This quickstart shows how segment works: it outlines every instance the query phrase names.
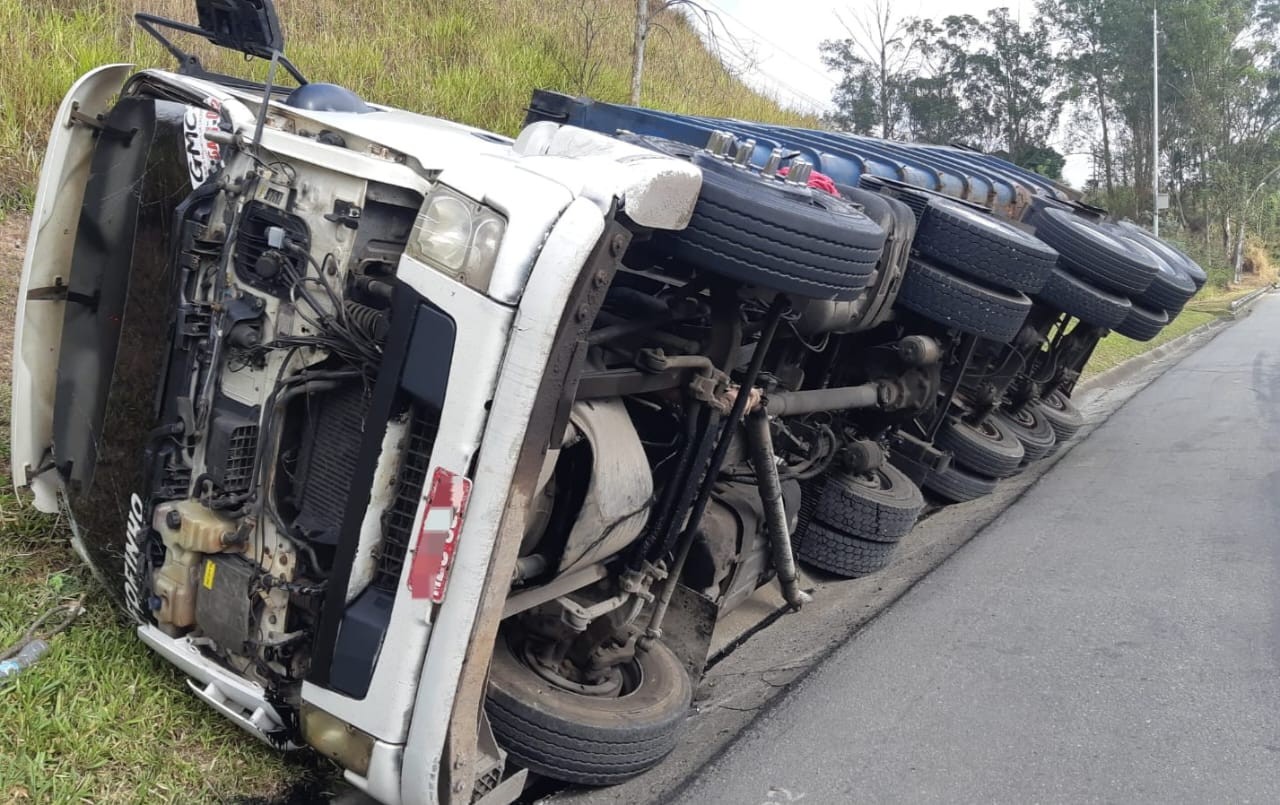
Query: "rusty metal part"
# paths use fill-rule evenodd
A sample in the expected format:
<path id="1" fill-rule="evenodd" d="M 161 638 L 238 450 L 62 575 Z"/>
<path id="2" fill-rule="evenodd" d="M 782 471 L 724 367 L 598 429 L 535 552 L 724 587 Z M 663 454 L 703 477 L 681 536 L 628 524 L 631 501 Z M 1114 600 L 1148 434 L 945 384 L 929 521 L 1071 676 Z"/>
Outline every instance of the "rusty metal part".
<path id="1" fill-rule="evenodd" d="M 757 411 L 747 418 L 746 433 L 759 492 L 764 505 L 765 523 L 773 561 L 784 598 L 791 607 L 797 610 L 813 599 L 799 587 L 797 570 L 791 544 L 780 481 L 777 470 L 777 460 L 774 452 L 767 414 L 763 411 Z"/>
<path id="2" fill-rule="evenodd" d="M 702 355 L 689 355 L 667 356 L 662 349 L 641 349 L 637 355 L 637 365 L 643 370 L 658 373 L 683 370 L 692 370 L 698 373 L 689 379 L 687 386 L 694 400 L 698 401 L 721 413 L 728 413 L 734 401 L 728 392 L 730 380 L 727 374 L 717 368 L 709 357 Z"/>
<path id="3" fill-rule="evenodd" d="M 845 446 L 845 456 L 848 469 L 855 474 L 869 472 L 882 466 L 886 459 L 885 451 L 878 442 L 867 440 L 855 440 Z"/>
<path id="4" fill-rule="evenodd" d="M 647 641 L 660 639 L 662 622 L 691 547 L 734 432 L 751 398 L 750 394 L 739 393 L 735 397 L 731 412 L 726 416 L 713 452 L 700 481 L 697 497 L 689 514 L 668 579 L 655 605 L 645 637 Z M 765 318 L 765 324 L 749 365 L 742 379 L 742 386 L 753 389 L 783 314 L 790 304 L 784 295 L 778 294 L 771 303 Z"/>
<path id="5" fill-rule="evenodd" d="M 935 339 L 928 336 L 918 335 L 909 335 L 898 342 L 899 353 L 906 364 L 913 366 L 926 366 L 934 364 L 941 360 L 943 352 L 941 347 Z"/>
<path id="6" fill-rule="evenodd" d="M 572 393 L 583 364 L 574 358 L 585 340 L 619 264 L 619 250 L 609 246 L 619 238 L 629 242 L 632 233 L 612 218 L 583 268 L 569 296 L 548 357 L 546 373 L 533 404 L 524 440 L 516 459 L 508 506 L 499 524 L 484 590 L 462 667 L 449 724 L 442 764 L 440 802 L 454 804 L 468 802 L 476 771 L 487 755 L 481 745 L 481 716 L 489 665 L 523 536 L 529 503 L 534 497 L 547 447 L 556 442 L 559 413 L 568 407 L 563 397 Z"/>
<path id="7" fill-rule="evenodd" d="M 562 575 L 544 585 L 523 590 L 510 596 L 505 602 L 502 617 L 506 618 L 548 602 L 574 591 L 588 586 L 606 577 L 608 572 L 602 563 L 579 569 Z"/>

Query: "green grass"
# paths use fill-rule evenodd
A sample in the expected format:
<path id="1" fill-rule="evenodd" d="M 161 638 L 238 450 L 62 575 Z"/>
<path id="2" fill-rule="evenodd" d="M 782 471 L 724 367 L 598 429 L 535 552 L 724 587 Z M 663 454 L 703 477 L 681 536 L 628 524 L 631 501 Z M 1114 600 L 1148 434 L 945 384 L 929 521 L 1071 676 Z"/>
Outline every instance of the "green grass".
<path id="1" fill-rule="evenodd" d="M 289 56 L 311 79 L 341 83 L 373 100 L 510 134 L 518 132 L 533 88 L 546 88 L 621 102 L 628 96 L 633 5 L 629 0 L 371 0 L 353 5 L 332 0 L 278 0 Z M 193 5 L 187 0 L 0 0 L 0 50 L 6 57 L 0 75 L 0 206 L 29 206 L 43 146 L 59 101 L 75 78 L 93 66 L 118 61 L 173 69 L 173 59 L 131 23 L 131 12 L 142 9 L 193 22 Z M 766 121 L 816 124 L 814 120 L 789 111 L 738 81 L 708 52 L 683 17 L 669 11 L 660 16 L 647 50 L 643 104 L 668 110 Z M 239 55 L 216 51 L 192 37 L 177 36 L 180 43 L 198 53 L 207 68 L 233 73 L 265 74 L 263 63 L 246 64 Z"/>
<path id="2" fill-rule="evenodd" d="M 1083 374 L 1084 378 L 1095 375 L 1180 336 L 1222 315 L 1216 312 L 1186 309 L 1172 322 L 1164 328 L 1156 338 L 1149 342 L 1139 342 L 1113 332 L 1100 341 Z"/>

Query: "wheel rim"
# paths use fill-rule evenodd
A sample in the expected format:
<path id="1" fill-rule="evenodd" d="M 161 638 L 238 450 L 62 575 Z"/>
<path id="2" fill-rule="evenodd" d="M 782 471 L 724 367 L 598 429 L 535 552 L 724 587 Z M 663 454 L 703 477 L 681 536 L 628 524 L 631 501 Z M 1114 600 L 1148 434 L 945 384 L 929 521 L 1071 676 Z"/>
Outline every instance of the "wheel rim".
<path id="1" fill-rule="evenodd" d="M 1036 418 L 1028 408 L 1024 407 L 1019 410 L 1013 412 L 1007 411 L 1005 413 L 1012 421 L 1021 426 L 1028 429 L 1035 429 Z"/>
<path id="2" fill-rule="evenodd" d="M 881 468 L 865 473 L 858 474 L 853 476 L 853 480 L 860 486 L 875 491 L 883 491 L 892 488 L 893 484 Z"/>
<path id="3" fill-rule="evenodd" d="M 984 438 L 996 442 L 1002 441 L 1002 433 L 994 424 L 990 418 L 985 418 L 977 425 L 970 425 L 969 427 Z"/>
<path id="4" fill-rule="evenodd" d="M 1050 408 L 1057 411 L 1064 411 L 1066 406 L 1065 398 L 1060 391 L 1056 390 L 1041 398 L 1041 402 Z"/>
<path id="5" fill-rule="evenodd" d="M 565 659 L 554 667 L 536 654 L 532 641 L 525 641 L 515 655 L 521 663 L 540 678 L 564 691 L 592 698 L 622 698 L 637 690 L 643 682 L 643 672 L 639 663 L 634 658 L 618 666 L 614 666 L 602 672 L 604 678 L 599 682 L 580 681 L 569 676 L 564 673 L 573 667 L 571 661 Z"/>

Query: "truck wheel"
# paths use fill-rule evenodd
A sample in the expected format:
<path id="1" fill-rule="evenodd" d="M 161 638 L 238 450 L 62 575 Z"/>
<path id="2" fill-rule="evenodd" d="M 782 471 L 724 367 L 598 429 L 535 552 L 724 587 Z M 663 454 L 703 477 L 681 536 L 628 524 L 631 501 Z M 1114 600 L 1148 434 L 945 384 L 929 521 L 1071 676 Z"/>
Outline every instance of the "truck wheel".
<path id="1" fill-rule="evenodd" d="M 1152 248 L 1153 244 L 1133 235 L 1121 224 L 1107 224 L 1103 227 L 1113 235 L 1129 244 L 1134 248 L 1148 254 L 1157 265 L 1158 271 L 1149 287 L 1143 292 L 1131 298 L 1134 303 L 1153 310 L 1178 311 L 1194 296 L 1198 289 L 1191 276 L 1179 267 L 1176 256 L 1168 253 L 1162 255 Z"/>
<path id="2" fill-rule="evenodd" d="M 1062 391 L 1055 389 L 1040 397 L 1041 412 L 1053 429 L 1059 444 L 1063 443 L 1071 439 L 1084 425 L 1084 420 L 1082 415 L 1067 396 Z"/>
<path id="3" fill-rule="evenodd" d="M 1138 294 L 1146 290 L 1159 270 L 1149 252 L 1133 249 L 1130 244 L 1117 238 L 1097 225 L 1076 216 L 1065 210 L 1044 208 L 1036 218 L 1036 235 L 1058 251 L 1062 257 L 1058 266 L 1096 285 L 1124 294 Z"/>
<path id="4" fill-rule="evenodd" d="M 828 193 L 804 187 L 795 187 L 700 151 L 690 160 L 703 171 L 703 187 L 687 229 L 654 234 L 653 249 L 678 259 L 696 269 L 724 276 L 752 286 L 808 298 L 852 300 L 869 284 L 886 240 L 883 230 L 855 206 Z"/>
<path id="5" fill-rule="evenodd" d="M 1088 324 L 1111 329 L 1124 321 L 1131 308 L 1130 300 L 1103 290 L 1056 267 L 1046 284 L 1036 296 L 1041 301 L 1052 307 L 1067 313 Z"/>
<path id="6" fill-rule="evenodd" d="M 952 463 L 944 470 L 930 472 L 924 483 L 924 488 L 943 499 L 955 503 L 970 501 L 991 494 L 997 486 L 997 480 L 970 473 Z"/>
<path id="7" fill-rule="evenodd" d="M 1000 419 L 1001 424 L 1011 431 L 1023 446 L 1026 462 L 1037 461 L 1049 455 L 1056 445 L 1056 435 L 1051 425 L 1034 403 L 1022 406 L 1018 411 L 999 410 L 994 415 Z"/>
<path id="8" fill-rule="evenodd" d="M 976 425 L 952 415 L 943 425 L 935 440 L 937 447 L 950 451 L 955 461 L 968 470 L 990 478 L 1002 478 L 1016 474 L 1025 456 L 1025 451 L 1020 441 L 998 418 L 989 416 Z"/>
<path id="9" fill-rule="evenodd" d="M 932 198 L 922 217 L 913 245 L 921 254 L 940 264 L 997 287 L 1016 291 L 1035 292 L 1043 286 L 1058 257 L 1057 252 L 1037 238 L 993 216 L 943 198 Z"/>
<path id="10" fill-rule="evenodd" d="M 812 517 L 831 529 L 875 542 L 895 542 L 910 531 L 924 506 L 924 499 L 918 487 L 901 471 L 886 462 L 881 467 L 866 474 L 831 475 L 825 478 Z"/>
<path id="11" fill-rule="evenodd" d="M 803 533 L 797 535 L 795 542 L 796 556 L 807 564 L 844 578 L 855 578 L 876 572 L 888 566 L 898 541 L 876 541 L 845 534 L 815 520 L 809 523 Z"/>
<path id="12" fill-rule="evenodd" d="M 929 263 L 914 258 L 909 261 L 897 298 L 898 304 L 946 327 L 1006 344 L 1018 333 L 1031 307 L 1031 301 L 1021 292 L 997 290 L 949 273 Z"/>
<path id="13" fill-rule="evenodd" d="M 1130 312 L 1123 322 L 1115 328 L 1115 332 L 1137 341 L 1149 341 L 1156 337 L 1169 322 L 1169 316 L 1164 310 L 1147 308 L 1134 303 Z"/>
<path id="14" fill-rule="evenodd" d="M 621 668 L 622 680 L 621 695 L 586 695 L 552 683 L 533 670 L 503 634 L 498 635 L 490 671 L 486 709 L 497 740 L 517 763 L 552 779 L 586 785 L 610 785 L 630 779 L 658 764 L 675 746 L 678 729 L 686 718 L 692 697 L 692 686 L 685 668 L 673 652 L 658 641 L 645 651 L 637 651 L 633 661 Z"/>
<path id="15" fill-rule="evenodd" d="M 1207 282 L 1207 276 L 1204 270 L 1191 258 L 1179 249 L 1171 244 L 1156 237 L 1146 230 L 1130 222 L 1122 222 L 1117 224 L 1128 236 L 1145 244 L 1170 265 L 1188 276 L 1192 281 L 1197 291 Z"/>

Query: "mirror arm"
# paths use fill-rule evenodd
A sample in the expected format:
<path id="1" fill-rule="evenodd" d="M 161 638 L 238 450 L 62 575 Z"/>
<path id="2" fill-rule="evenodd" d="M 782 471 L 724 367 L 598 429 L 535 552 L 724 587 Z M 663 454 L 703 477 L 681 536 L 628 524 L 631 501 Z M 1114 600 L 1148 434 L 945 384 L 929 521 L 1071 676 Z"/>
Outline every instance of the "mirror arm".
<path id="1" fill-rule="evenodd" d="M 203 77 L 208 75 L 198 57 L 183 50 L 175 44 L 158 29 L 162 27 L 197 36 L 212 41 L 213 33 L 197 26 L 138 11 L 134 16 L 136 23 L 146 32 L 155 39 L 179 61 L 181 74 Z M 270 56 L 273 73 L 275 61 L 284 68 L 300 86 L 309 83 L 303 74 L 280 51 L 273 51 Z"/>

